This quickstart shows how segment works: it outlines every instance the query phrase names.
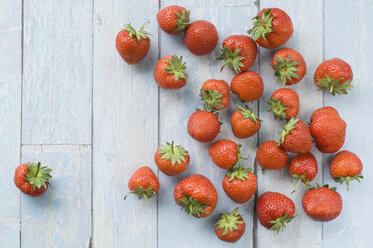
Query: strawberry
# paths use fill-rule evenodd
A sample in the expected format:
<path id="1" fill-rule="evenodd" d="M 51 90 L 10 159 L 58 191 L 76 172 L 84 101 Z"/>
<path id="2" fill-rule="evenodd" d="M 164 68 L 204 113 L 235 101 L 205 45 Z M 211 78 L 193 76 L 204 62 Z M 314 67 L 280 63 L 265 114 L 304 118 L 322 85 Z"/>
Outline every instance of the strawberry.
<path id="1" fill-rule="evenodd" d="M 186 65 L 185 67 L 186 62 L 183 62 L 183 57 L 181 56 L 180 58 L 175 55 L 169 55 L 160 59 L 157 63 L 154 70 L 154 78 L 157 83 L 161 88 L 166 89 L 178 89 L 184 87 L 186 83 L 186 80 L 188 76 L 186 72 L 185 73 Z"/>
<path id="2" fill-rule="evenodd" d="M 129 23 L 124 29 L 117 34 L 116 39 L 116 47 L 120 55 L 124 61 L 128 64 L 136 64 L 140 62 L 147 54 L 149 50 L 150 46 L 149 32 L 144 31 L 145 24 L 141 27 L 139 31 L 136 31 Z"/>
<path id="3" fill-rule="evenodd" d="M 202 86 L 200 94 L 201 99 L 204 103 L 204 107 L 209 110 L 213 111 L 225 109 L 228 105 L 230 100 L 230 93 L 228 84 L 223 80 L 210 79 L 210 80 L 205 81 L 203 85 Z"/>
<path id="4" fill-rule="evenodd" d="M 256 133 L 258 132 L 261 127 L 261 120 L 254 114 L 252 109 L 250 109 L 246 106 L 244 107 L 239 105 L 238 107 L 239 109 L 235 111 L 231 118 L 231 126 L 233 134 L 238 138 L 247 138 L 252 136 Z"/>
<path id="5" fill-rule="evenodd" d="M 286 166 L 288 159 L 288 155 L 286 151 L 280 146 L 278 146 L 277 142 L 272 140 L 268 140 L 270 141 L 266 141 L 260 145 L 256 153 L 256 158 L 259 165 L 265 170 L 280 170 Z"/>
<path id="6" fill-rule="evenodd" d="M 190 11 L 187 11 L 184 7 L 176 5 L 173 5 L 166 7 L 159 11 L 157 15 L 157 21 L 161 29 L 167 33 L 173 35 L 175 35 L 183 33 L 189 24 L 189 21 Z"/>
<path id="7" fill-rule="evenodd" d="M 293 116 L 284 127 L 283 125 L 282 132 L 280 133 L 280 137 L 278 141 L 278 145 L 282 145 L 283 149 L 288 152 L 295 153 L 304 153 L 309 152 L 312 148 L 312 139 L 310 130 L 306 124 L 302 121 L 298 119 L 294 119 Z"/>
<path id="8" fill-rule="evenodd" d="M 253 24 L 253 28 L 248 31 L 248 34 L 252 35 L 253 39 L 257 42 L 257 44 L 265 48 L 272 49 L 280 46 L 289 40 L 293 33 L 293 25 L 291 20 L 289 16 L 283 10 L 276 8 L 270 8 L 266 9 L 262 9 L 257 16 L 253 18 L 254 22 Z"/>
<path id="9" fill-rule="evenodd" d="M 243 157 L 241 157 L 241 152 L 240 150 L 242 146 L 241 144 L 238 144 L 233 141 L 225 139 L 226 140 L 220 140 L 216 142 L 210 146 L 208 152 L 211 158 L 216 165 L 221 168 L 229 170 L 230 169 L 234 166 L 239 164 L 239 160 L 242 159 L 247 159 Z"/>
<path id="10" fill-rule="evenodd" d="M 46 166 L 41 166 L 40 162 L 37 163 L 31 162 L 27 163 L 21 164 L 15 169 L 14 181 L 15 185 L 25 194 L 35 197 L 40 196 L 47 190 L 50 183 L 49 179 L 53 177 L 49 174 L 53 171 Z"/>
<path id="11" fill-rule="evenodd" d="M 304 59 L 302 55 L 298 52 L 293 49 L 289 48 L 285 48 L 276 52 L 272 59 L 272 67 L 275 72 L 275 76 L 277 77 L 277 81 L 282 83 L 282 85 L 292 85 L 296 84 L 301 81 L 306 73 L 306 64 Z"/>
<path id="12" fill-rule="evenodd" d="M 302 199 L 302 205 L 304 210 L 308 216 L 315 220 L 320 221 L 330 221 L 334 219 L 341 214 L 342 206 L 342 199 L 339 193 L 335 191 L 336 188 L 329 189 L 327 184 L 322 187 L 318 186 L 318 189 L 312 189 L 305 193 Z"/>
<path id="13" fill-rule="evenodd" d="M 230 199 L 237 203 L 244 203 L 248 201 L 252 197 L 255 192 L 257 185 L 257 180 L 255 175 L 251 172 L 251 168 L 244 168 L 242 166 L 238 167 L 235 167 L 229 170 L 223 180 L 222 186 L 224 191 Z"/>
<path id="14" fill-rule="evenodd" d="M 174 198 L 176 203 L 182 207 L 188 214 L 188 216 L 192 215 L 198 218 L 203 218 L 209 216 L 214 210 L 217 204 L 218 198 L 217 192 L 214 186 L 209 179 L 204 176 L 199 174 L 195 174 L 183 180 L 176 185 L 174 192 Z"/>
<path id="15" fill-rule="evenodd" d="M 257 201 L 256 209 L 258 218 L 261 224 L 265 227 L 276 232 L 282 231 L 285 226 L 286 228 L 286 223 L 288 223 L 294 218 L 295 206 L 292 200 L 286 196 L 280 193 L 274 192 L 266 192 L 261 195 Z"/>
<path id="16" fill-rule="evenodd" d="M 130 178 L 128 183 L 128 187 L 132 193 L 137 195 L 139 199 L 143 198 L 148 200 L 149 199 L 154 196 L 158 194 L 159 188 L 160 187 L 159 182 L 156 176 L 150 167 L 146 166 L 143 166 L 138 169 L 134 172 Z"/>
<path id="17" fill-rule="evenodd" d="M 254 63 L 257 55 L 258 49 L 256 44 L 249 36 L 243 35 L 233 35 L 228 37 L 223 41 L 222 46 L 221 53 L 217 59 L 218 60 L 225 60 L 225 62 L 221 69 L 222 71 L 226 65 L 227 65 L 238 74 L 242 72 L 247 71 Z"/>
<path id="18" fill-rule="evenodd" d="M 271 97 L 266 101 L 270 108 L 268 111 L 270 111 L 274 113 L 275 120 L 278 116 L 281 120 L 288 120 L 292 117 L 296 117 L 299 111 L 299 96 L 294 90 L 286 88 L 282 88 L 273 92 Z"/>
<path id="19" fill-rule="evenodd" d="M 291 161 L 288 168 L 288 171 L 291 176 L 291 180 L 294 179 L 298 179 L 298 182 L 295 188 L 292 192 L 293 193 L 296 191 L 302 181 L 306 186 L 310 187 L 310 186 L 309 182 L 313 180 L 318 172 L 318 168 L 317 161 L 315 157 L 312 153 L 308 152 L 307 153 L 299 154 L 294 157 Z"/>
<path id="20" fill-rule="evenodd" d="M 188 151 L 179 145 L 174 145 L 174 141 L 171 143 L 166 142 L 166 145 L 160 147 L 156 152 L 154 158 L 156 164 L 160 170 L 167 175 L 172 176 L 182 173 L 187 167 L 189 165 L 190 159 Z"/>
<path id="21" fill-rule="evenodd" d="M 192 138 L 200 142 L 206 143 L 207 142 L 214 140 L 220 131 L 220 123 L 217 116 L 213 113 L 208 111 L 202 110 L 197 110 L 197 111 L 193 113 L 190 117 L 188 121 L 187 127 L 188 133 Z"/>
<path id="22" fill-rule="evenodd" d="M 332 58 L 334 59 L 327 60 L 321 63 L 317 68 L 314 75 L 314 81 L 319 90 L 328 90 L 334 97 L 335 93 L 340 94 L 347 94 L 347 90 L 354 88 L 351 84 L 353 77 L 353 73 L 351 68 L 349 64 L 341 59 L 337 58 Z"/>
<path id="23" fill-rule="evenodd" d="M 249 102 L 257 100 L 263 95 L 264 86 L 263 85 L 263 81 L 259 74 L 253 71 L 248 71 L 237 75 L 232 79 L 230 86 L 233 93 L 237 94 L 240 99 L 244 102 Z"/>
<path id="24" fill-rule="evenodd" d="M 310 126 L 310 130 L 313 137 L 316 145 L 318 149 L 322 152 L 327 153 L 333 153 L 339 151 L 343 145 L 345 140 L 346 128 L 346 124 L 340 117 L 338 113 L 334 108 L 327 106 L 328 107 L 323 107 L 315 111 L 312 115 L 310 119 L 311 123 Z"/>
<path id="25" fill-rule="evenodd" d="M 216 29 L 214 25 L 207 21 L 199 20 L 192 23 L 187 27 L 184 38 L 184 42 L 187 49 L 194 54 L 199 56 L 206 55 L 213 51 L 216 46 L 218 42 L 218 34 Z"/>
<path id="26" fill-rule="evenodd" d="M 330 165 L 329 172 L 333 179 L 341 184 L 346 181 L 347 189 L 348 191 L 349 187 L 349 182 L 353 180 L 360 182 L 360 179 L 363 179 L 362 173 L 363 166 L 361 161 L 358 156 L 353 153 L 349 151 L 342 151 L 337 153 Z"/>
<path id="27" fill-rule="evenodd" d="M 214 226 L 215 232 L 218 238 L 223 241 L 230 242 L 237 242 L 243 235 L 244 234 L 246 225 L 241 215 L 238 211 L 238 207 L 237 207 L 230 213 L 221 214 L 219 219 Z"/>

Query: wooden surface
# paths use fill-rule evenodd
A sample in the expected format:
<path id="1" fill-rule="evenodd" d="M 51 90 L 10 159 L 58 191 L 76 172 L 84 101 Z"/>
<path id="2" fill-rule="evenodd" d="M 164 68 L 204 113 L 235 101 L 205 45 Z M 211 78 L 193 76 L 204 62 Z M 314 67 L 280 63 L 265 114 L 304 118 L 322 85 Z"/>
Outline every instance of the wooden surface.
<path id="1" fill-rule="evenodd" d="M 187 119 L 196 107 L 200 107 L 199 90 L 205 80 L 213 78 L 230 81 L 234 75 L 230 70 L 218 71 L 222 63 L 215 60 L 224 37 L 233 34 L 244 34 L 251 26 L 250 20 L 264 7 L 279 7 L 290 15 L 294 24 L 294 36 L 282 47 L 291 47 L 301 52 L 307 63 L 307 76 L 294 88 L 299 94 L 301 103 L 300 118 L 306 122 L 314 110 L 322 106 L 334 106 L 347 123 L 347 138 L 343 148 L 355 152 L 364 163 L 364 179 L 361 184 L 353 183 L 350 191 L 332 181 L 327 168 L 333 155 L 323 155 L 314 148 L 320 171 L 314 182 L 336 185 L 343 199 L 342 215 L 330 223 L 315 222 L 306 216 L 301 206 L 302 194 L 307 190 L 303 186 L 294 194 L 289 194 L 296 183 L 290 181 L 286 170 L 262 174 L 255 160 L 256 149 L 264 141 L 275 138 L 283 123 L 274 120 L 272 114 L 267 112 L 265 101 L 281 85 L 276 84 L 269 62 L 276 50 L 260 49 L 256 63 L 251 69 L 259 72 L 263 78 L 265 89 L 263 97 L 250 105 L 264 122 L 259 134 L 247 140 L 233 138 L 229 120 L 239 102 L 233 94 L 231 105 L 220 114 L 223 125 L 218 139 L 229 138 L 243 144 L 243 155 L 249 158 L 243 164 L 253 168 L 258 178 L 258 190 L 255 197 L 268 190 L 282 192 L 294 200 L 297 217 L 281 235 L 275 235 L 261 226 L 254 212 L 254 198 L 239 206 L 246 223 L 246 234 L 234 247 L 275 248 L 300 247 L 358 247 L 367 248 L 373 243 L 370 227 L 373 219 L 371 212 L 373 183 L 370 179 L 373 149 L 372 116 L 373 90 L 371 84 L 373 59 L 372 0 L 307 0 L 228 0 L 224 1 L 162 0 L 135 1 L 131 0 L 84 0 L 78 1 L 0 0 L 0 117 L 0 155 L 2 166 L 0 193 L 3 200 L 0 206 L 0 248 L 27 247 L 157 247 L 161 248 L 172 247 L 231 247 L 216 238 L 212 226 L 220 213 L 230 211 L 237 206 L 224 193 L 221 186 L 224 172 L 213 164 L 207 153 L 209 144 L 201 144 L 191 139 L 186 132 Z M 191 10 L 191 21 L 205 19 L 215 24 L 220 37 L 218 47 L 209 55 L 201 57 L 193 55 L 186 49 L 181 36 L 170 36 L 159 30 L 155 16 L 159 8 L 178 3 Z M 200 173 L 211 179 L 218 191 L 219 201 L 216 210 L 210 217 L 203 219 L 188 218 L 173 201 L 173 188 L 180 180 L 195 173 Z M 333 57 L 339 57 L 351 64 L 354 74 L 353 83 L 356 87 L 346 96 L 331 96 L 316 90 L 313 81 L 313 73 L 318 64 Z M 129 21 L 137 28 L 146 22 L 148 31 L 152 34 L 149 54 L 139 65 L 129 66 L 118 56 L 114 43 L 117 32 Z M 52 184 L 45 195 L 39 198 L 31 198 L 20 193 L 13 183 L 14 170 L 18 163 L 36 159 L 54 169 Z M 153 69 L 157 59 L 170 54 L 182 55 L 187 63 L 188 83 L 184 88 L 176 91 L 160 90 L 153 78 Z M 171 140 L 186 147 L 191 154 L 191 162 L 187 170 L 179 176 L 169 177 L 157 171 L 153 159 L 157 146 Z M 127 182 L 134 169 L 144 165 L 152 166 L 161 183 L 160 196 L 149 201 L 139 201 L 132 195 L 123 200 L 128 191 Z"/>

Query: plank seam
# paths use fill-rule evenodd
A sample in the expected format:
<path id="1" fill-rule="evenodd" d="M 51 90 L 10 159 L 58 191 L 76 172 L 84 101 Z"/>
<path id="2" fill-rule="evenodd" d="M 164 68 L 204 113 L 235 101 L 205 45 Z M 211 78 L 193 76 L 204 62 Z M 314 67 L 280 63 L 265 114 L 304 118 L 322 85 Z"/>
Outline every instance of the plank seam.
<path id="1" fill-rule="evenodd" d="M 93 188 L 94 186 L 93 182 L 94 174 L 94 164 L 93 162 L 94 158 L 93 154 L 94 150 L 94 107 L 93 109 L 94 101 L 93 102 L 94 94 L 93 95 L 94 88 L 93 86 L 94 82 L 94 72 L 93 74 L 94 68 L 94 10 L 95 2 L 96 1 L 92 0 L 92 9 L 91 16 L 92 14 L 91 31 L 92 38 L 91 49 L 91 57 L 92 61 L 91 68 L 91 143 L 91 176 L 91 217 L 90 215 L 91 221 L 91 231 L 89 243 L 89 248 L 93 248 L 93 244 L 94 222 L 94 208 L 93 210 L 94 204 L 94 200 L 93 202 L 94 194 Z"/>
<path id="2" fill-rule="evenodd" d="M 325 0 L 323 0 L 322 4 L 323 12 L 323 42 L 322 47 L 323 47 L 322 51 L 323 57 L 323 62 L 325 59 Z M 325 158 L 325 154 L 323 154 L 322 157 L 322 164 L 321 175 L 322 185 L 324 185 L 324 169 Z M 321 247 L 323 247 L 324 237 L 323 238 L 324 223 L 322 223 L 321 226 Z M 323 92 L 322 95 L 322 106 L 325 106 L 325 92 Z"/>
<path id="3" fill-rule="evenodd" d="M 22 3 L 21 9 L 22 7 L 21 14 L 21 65 L 21 78 L 20 107 L 20 134 L 19 161 L 21 164 L 22 160 L 22 143 L 23 137 L 22 139 L 23 131 L 22 133 L 23 127 L 23 94 L 24 74 L 24 0 L 22 0 L 21 5 Z M 19 192 L 19 243 L 19 247 L 21 248 L 22 246 L 22 203 L 21 192 Z"/>
<path id="4" fill-rule="evenodd" d="M 157 117 L 158 115 L 157 124 L 157 144 L 159 147 L 160 143 L 160 88 L 158 85 L 158 92 L 157 90 L 158 97 L 157 102 L 158 100 L 157 112 L 158 110 Z M 156 232 L 157 236 L 156 240 L 157 244 L 156 243 L 157 248 L 159 247 L 159 196 L 157 196 L 156 213 L 157 211 L 156 222 L 157 228 Z M 158 61 L 160 59 L 161 49 L 160 42 L 161 44 L 161 38 L 160 33 L 161 31 L 159 25 L 157 25 L 158 29 L 157 39 L 157 53 L 158 51 L 157 57 Z M 160 11 L 161 7 L 161 0 L 158 0 L 158 11 Z M 157 167 L 157 176 L 159 180 L 159 170 Z"/>

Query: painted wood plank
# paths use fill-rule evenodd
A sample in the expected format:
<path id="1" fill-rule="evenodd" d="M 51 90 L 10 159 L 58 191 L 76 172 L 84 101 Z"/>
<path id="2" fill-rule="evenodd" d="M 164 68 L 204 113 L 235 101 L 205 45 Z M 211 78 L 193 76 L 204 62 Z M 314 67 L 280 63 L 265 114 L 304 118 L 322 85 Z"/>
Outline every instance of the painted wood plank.
<path id="1" fill-rule="evenodd" d="M 153 247 L 157 247 L 157 197 L 147 201 L 140 201 L 133 195 L 128 196 L 126 201 L 122 199 L 128 192 L 127 181 L 134 171 L 141 166 L 151 166 L 156 173 L 156 167 L 152 161 L 157 143 L 158 105 L 158 88 L 153 82 L 153 68 L 158 56 L 158 30 L 155 16 L 158 9 L 158 0 L 147 1 L 115 0 L 111 1 L 101 0 L 95 0 L 94 13 L 94 72 L 93 95 L 94 116 L 93 193 L 93 218 L 94 228 L 93 247 Z M 146 58 L 137 65 L 129 66 L 121 58 L 115 49 L 115 39 L 118 32 L 129 22 L 136 28 L 140 28 L 143 23 L 147 23 L 146 30 L 151 33 L 151 48 Z M 161 187 L 161 193 L 165 193 L 167 189 Z"/>
<path id="2" fill-rule="evenodd" d="M 202 57 L 191 54 L 184 46 L 182 36 L 171 36 L 163 32 L 160 33 L 161 47 L 161 57 L 174 54 L 184 57 L 189 75 L 186 86 L 179 90 L 160 90 L 160 143 L 173 140 L 189 149 L 191 159 L 190 165 L 184 173 L 174 177 L 170 177 L 160 172 L 159 175 L 161 186 L 169 192 L 161 194 L 159 198 L 159 223 L 158 227 L 159 237 L 159 247 L 172 247 L 176 244 L 180 247 L 230 247 L 231 245 L 223 242 L 216 237 L 213 226 L 217 220 L 220 213 L 232 211 L 238 205 L 227 197 L 222 188 L 222 182 L 226 171 L 219 168 L 214 164 L 208 154 L 208 148 L 210 144 L 202 144 L 194 140 L 188 135 L 186 126 L 189 117 L 196 109 L 201 107 L 201 102 L 199 98 L 199 91 L 204 81 L 211 79 L 223 79 L 229 84 L 235 74 L 227 68 L 222 72 L 219 72 L 223 62 L 214 60 L 219 54 L 222 41 L 228 36 L 234 34 L 246 34 L 248 20 L 256 15 L 257 9 L 253 1 L 234 1 L 214 2 L 215 6 L 211 6 L 208 1 L 174 1 L 166 0 L 162 2 L 161 8 L 174 4 L 179 4 L 191 10 L 191 21 L 203 19 L 214 23 L 219 33 L 219 44 L 211 54 Z M 209 178 L 217 189 L 219 198 L 217 207 L 212 215 L 203 219 L 197 219 L 193 217 L 189 217 L 174 203 L 173 191 L 178 182 L 190 175 L 198 173 L 202 174 Z M 223 123 L 220 133 L 215 141 L 221 139 L 230 139 L 243 144 L 242 152 L 249 160 L 241 162 L 248 167 L 253 167 L 257 142 L 256 136 L 246 139 L 238 139 L 233 136 L 230 126 L 230 119 L 239 102 L 236 96 L 232 93 L 230 106 L 220 113 L 220 119 Z M 253 201 L 254 196 L 248 203 L 239 205 L 241 212 L 246 223 L 246 231 L 243 237 L 236 243 L 234 247 L 252 247 Z M 257 109 L 257 104 L 252 104 L 252 108 Z"/>
<path id="3" fill-rule="evenodd" d="M 282 9 L 289 14 L 292 19 L 294 27 L 294 33 L 290 40 L 281 47 L 289 47 L 298 51 L 303 55 L 307 65 L 307 72 L 305 78 L 296 85 L 289 87 L 296 91 L 300 98 L 300 112 L 298 117 L 305 122 L 309 121 L 310 116 L 314 110 L 322 106 L 323 102 L 322 93 L 316 90 L 313 83 L 313 72 L 323 57 L 323 1 L 287 1 L 260 0 L 260 9 L 268 7 L 277 7 Z M 301 203 L 302 196 L 307 189 L 302 185 L 295 194 L 290 194 L 295 185 L 295 181 L 291 183 L 286 167 L 283 171 L 267 171 L 264 175 L 258 172 L 259 182 L 259 188 L 258 195 L 268 191 L 273 191 L 283 193 L 292 199 L 296 207 L 296 215 L 298 215 L 288 226 L 284 232 L 279 235 L 275 235 L 266 229 L 258 222 L 258 247 L 321 247 L 322 243 L 322 224 L 314 221 L 307 217 L 302 208 Z M 272 113 L 265 111 L 269 108 L 265 101 L 277 89 L 283 87 L 276 82 L 273 71 L 270 65 L 272 57 L 276 51 L 280 49 L 270 50 L 261 48 L 260 53 L 260 73 L 263 78 L 265 86 L 264 94 L 260 101 L 260 117 L 263 121 L 262 128 L 260 134 L 260 144 L 267 140 L 278 138 L 278 133 L 284 123 L 279 120 L 275 121 Z M 323 158 L 321 152 L 320 154 L 315 147 L 311 152 L 316 156 L 319 167 L 319 172 L 313 183 L 322 183 L 322 170 Z"/>
<path id="4" fill-rule="evenodd" d="M 0 123 L 0 158 L 2 162 L 0 177 L 1 184 L 0 189 L 0 194 L 2 198 L 0 206 L 0 248 L 13 247 L 19 247 L 20 214 L 19 209 L 20 194 L 13 182 L 14 170 L 20 161 L 21 109 L 22 60 L 22 56 L 21 52 L 22 44 L 22 39 L 21 35 L 22 29 L 22 6 L 21 1 L 1 0 L 0 4 L 2 11 L 0 22 L 0 56 L 3 58 L 0 62 L 0 114 L 1 118 Z"/>
<path id="5" fill-rule="evenodd" d="M 324 181 L 338 187 L 338 191 L 341 195 L 343 200 L 343 207 L 341 215 L 333 221 L 324 224 L 323 233 L 325 248 L 338 247 L 370 247 L 373 241 L 370 230 L 372 215 L 370 210 L 373 200 L 370 196 L 373 183 L 369 176 L 373 173 L 371 165 L 373 161 L 372 125 L 372 108 L 372 87 L 370 83 L 373 73 L 371 69 L 373 49 L 371 45 L 373 41 L 373 34 L 370 25 L 373 21 L 371 14 L 373 10 L 373 1 L 352 0 L 338 1 L 326 1 L 325 2 L 325 59 L 340 57 L 351 65 L 354 73 L 353 83 L 356 87 L 350 91 L 347 96 L 331 96 L 325 92 L 325 106 L 334 106 L 347 124 L 346 140 L 342 150 L 348 150 L 358 154 L 364 165 L 363 173 L 365 178 L 361 184 L 355 182 L 351 183 L 349 192 L 344 185 L 340 186 L 331 179 L 329 172 L 329 164 L 335 155 L 326 155 L 324 170 Z"/>
<path id="6" fill-rule="evenodd" d="M 53 169 L 52 174 L 51 184 L 45 194 L 40 197 L 34 198 L 22 194 L 21 201 L 21 242 L 22 247 L 88 247 L 91 235 L 91 145 L 27 145 L 22 147 L 22 161 L 26 162 L 31 161 L 39 161 L 43 164 Z"/>
<path id="7" fill-rule="evenodd" d="M 92 0 L 74 1 L 40 1 L 42 0 L 32 1 L 25 0 L 24 5 L 24 78 L 23 101 L 23 127 L 22 140 L 23 144 L 91 144 L 91 107 L 92 73 Z"/>

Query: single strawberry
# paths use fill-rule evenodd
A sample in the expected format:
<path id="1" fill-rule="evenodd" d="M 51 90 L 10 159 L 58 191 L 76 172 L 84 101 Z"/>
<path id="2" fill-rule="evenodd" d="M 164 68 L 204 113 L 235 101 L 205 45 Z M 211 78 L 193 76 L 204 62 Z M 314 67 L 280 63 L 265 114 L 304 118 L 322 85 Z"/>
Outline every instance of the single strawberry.
<path id="1" fill-rule="evenodd" d="M 199 20 L 192 23 L 187 27 L 184 38 L 184 42 L 187 49 L 194 54 L 199 56 L 206 55 L 213 51 L 216 46 L 218 42 L 218 34 L 216 29 L 214 25 L 207 21 Z"/>
<path id="2" fill-rule="evenodd" d="M 140 62 L 147 54 L 149 50 L 150 46 L 150 40 L 149 38 L 150 34 L 144 30 L 145 24 L 141 27 L 139 31 L 136 31 L 129 23 L 124 29 L 117 34 L 116 39 L 116 47 L 120 55 L 124 61 L 128 64 L 136 64 Z"/>
<path id="3" fill-rule="evenodd" d="M 166 142 L 166 145 L 160 147 L 156 152 L 154 158 L 156 164 L 160 170 L 167 175 L 172 176 L 182 173 L 187 167 L 189 165 L 190 159 L 188 152 L 186 149 L 179 145 L 174 145 L 174 141 L 170 142 L 172 143 Z"/>
<path id="4" fill-rule="evenodd" d="M 230 96 L 229 85 L 223 80 L 210 79 L 210 80 L 205 81 L 203 85 L 202 86 L 200 94 L 201 99 L 204 103 L 204 108 L 213 111 L 225 109 L 228 105 L 230 101 Z"/>
<path id="5" fill-rule="evenodd" d="M 224 139 L 225 140 L 220 140 L 212 144 L 209 148 L 208 152 L 211 158 L 216 165 L 221 168 L 229 170 L 230 169 L 234 166 L 240 164 L 239 160 L 242 159 L 248 159 L 241 156 L 241 149 L 242 145 L 230 140 Z"/>
<path id="6" fill-rule="evenodd" d="M 218 238 L 223 241 L 230 242 L 237 242 L 243 235 L 244 234 L 246 225 L 241 215 L 238 211 L 238 207 L 237 207 L 230 213 L 221 214 L 219 219 L 214 226 L 215 232 Z"/>
<path id="7" fill-rule="evenodd" d="M 214 210 L 216 206 L 218 201 L 218 197 L 217 192 L 214 186 L 209 179 L 204 176 L 199 174 L 196 174 L 182 180 L 175 188 L 174 193 L 174 198 L 176 203 L 182 207 L 188 214 L 188 216 L 192 215 L 198 218 L 203 218 L 209 216 Z"/>
<path id="8" fill-rule="evenodd" d="M 188 134 L 194 139 L 200 142 L 206 143 L 211 141 L 214 140 L 220 131 L 220 123 L 217 116 L 213 113 L 208 111 L 202 110 L 198 110 L 192 114 L 189 118 L 187 126 Z"/>
<path id="9" fill-rule="evenodd" d="M 157 83 L 161 88 L 166 89 L 177 89 L 181 88 L 185 86 L 188 75 L 185 71 L 186 67 L 186 62 L 183 62 L 183 57 L 178 57 L 175 55 L 169 55 L 160 59 L 157 63 L 154 70 L 154 78 Z"/>
<path id="10" fill-rule="evenodd" d="M 244 203 L 250 200 L 255 192 L 257 185 L 257 180 L 255 175 L 251 172 L 251 168 L 244 168 L 242 166 L 238 167 L 234 167 L 228 171 L 226 175 L 223 180 L 222 186 L 224 191 L 230 199 L 237 203 Z"/>
<path id="11" fill-rule="evenodd" d="M 345 141 L 346 129 L 346 124 L 340 117 L 338 113 L 334 108 L 327 106 L 328 107 L 323 107 L 315 111 L 312 115 L 310 119 L 310 130 L 315 142 L 316 146 L 321 152 L 326 153 L 333 153 L 339 151 L 343 145 Z"/>
<path id="12" fill-rule="evenodd" d="M 250 109 L 246 106 L 244 107 L 239 105 L 238 107 L 239 109 L 235 111 L 231 118 L 231 126 L 233 134 L 238 138 L 247 138 L 252 136 L 256 133 L 258 132 L 261 127 L 261 121 L 255 114 L 252 109 Z"/>
<path id="13" fill-rule="evenodd" d="M 234 77 L 231 82 L 230 87 L 232 92 L 238 95 L 239 98 L 244 102 L 249 102 L 257 100 L 263 95 L 264 86 L 263 85 L 263 81 L 259 74 L 253 71 L 249 71 L 238 74 Z"/>
<path id="14" fill-rule="evenodd" d="M 361 179 L 363 179 L 363 175 L 361 174 L 363 167 L 362 163 L 358 156 L 353 153 L 349 151 L 342 151 L 337 153 L 330 165 L 329 172 L 333 179 L 341 184 L 346 182 L 347 188 L 348 191 L 349 187 L 349 182 L 353 180 L 360 182 Z"/>
<path id="15" fill-rule="evenodd" d="M 25 163 L 18 166 L 15 171 L 14 180 L 15 185 L 25 194 L 35 197 L 40 196 L 47 190 L 50 183 L 49 180 L 53 177 L 49 174 L 53 171 L 46 166 L 41 166 L 40 162 L 37 163 L 31 162 Z"/>
<path id="16" fill-rule="evenodd" d="M 292 200 L 286 196 L 280 193 L 274 192 L 266 192 L 261 195 L 257 201 L 256 209 L 258 218 L 261 224 L 265 227 L 276 232 L 277 233 L 285 228 L 287 223 L 289 223 L 294 217 L 295 210 L 295 206 Z"/>
<path id="17" fill-rule="evenodd" d="M 292 192 L 293 193 L 296 191 L 302 181 L 306 186 L 310 187 L 309 181 L 310 183 L 315 177 L 317 175 L 318 169 L 317 161 L 315 157 L 312 153 L 308 152 L 307 153 L 299 154 L 294 157 L 291 161 L 288 168 L 288 171 L 291 176 L 291 180 L 297 178 L 298 182 L 296 186 Z"/>
<path id="18" fill-rule="evenodd" d="M 338 94 L 347 94 L 347 90 L 353 89 L 353 85 L 350 84 L 353 78 L 353 73 L 351 68 L 349 64 L 341 59 L 337 58 L 332 58 L 334 59 L 327 60 L 321 63 L 317 68 L 314 75 L 314 81 L 319 90 L 326 90 L 330 92 L 333 96 L 337 93 Z"/>
<path id="19" fill-rule="evenodd" d="M 218 60 L 224 60 L 225 62 L 221 69 L 222 71 L 226 65 L 227 65 L 238 74 L 242 72 L 247 71 L 254 63 L 257 55 L 258 49 L 256 44 L 251 37 L 244 35 L 230 35 L 223 41 L 222 46 L 221 53 L 217 59 Z"/>
<path id="20" fill-rule="evenodd" d="M 304 210 L 308 216 L 315 220 L 320 221 L 330 221 L 334 219 L 341 214 L 342 206 L 342 199 L 339 193 L 335 191 L 336 188 L 329 189 L 327 184 L 322 187 L 318 186 L 318 189 L 312 189 L 305 193 L 302 199 L 302 205 Z"/>
<path id="21" fill-rule="evenodd" d="M 273 92 L 271 97 L 267 100 L 267 104 L 271 107 L 268 111 L 270 111 L 274 113 L 275 120 L 278 116 L 281 120 L 288 120 L 292 117 L 296 117 L 299 111 L 299 96 L 294 90 L 286 88 L 282 88 Z"/>
<path id="22" fill-rule="evenodd" d="M 256 153 L 256 158 L 259 165 L 265 170 L 279 170 L 283 169 L 286 165 L 288 160 L 288 155 L 286 151 L 280 146 L 278 146 L 277 142 L 272 140 L 268 140 L 268 141 L 263 142 L 259 147 Z"/>
<path id="23" fill-rule="evenodd" d="M 184 32 L 189 24 L 189 21 L 190 11 L 186 10 L 184 7 L 176 5 L 172 5 L 167 7 L 166 7 L 159 11 L 157 15 L 157 21 L 159 25 L 162 30 L 169 34 L 174 35 L 180 34 Z"/>
<path id="24" fill-rule="evenodd" d="M 269 8 L 267 9 L 263 9 L 259 12 L 257 16 L 252 19 L 253 21 L 254 19 L 253 28 L 248 31 L 248 32 L 257 43 L 259 45 L 265 48 L 272 49 L 280 46 L 289 40 L 293 33 L 293 25 L 290 17 L 283 10 L 276 8 Z"/>
<path id="25" fill-rule="evenodd" d="M 128 183 L 128 187 L 131 192 L 129 192 L 137 195 L 139 199 L 143 198 L 148 200 L 149 199 L 154 196 L 158 194 L 159 188 L 160 187 L 159 182 L 156 176 L 150 167 L 146 166 L 143 166 L 138 169 L 134 172 L 130 178 Z"/>

